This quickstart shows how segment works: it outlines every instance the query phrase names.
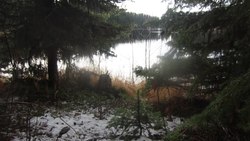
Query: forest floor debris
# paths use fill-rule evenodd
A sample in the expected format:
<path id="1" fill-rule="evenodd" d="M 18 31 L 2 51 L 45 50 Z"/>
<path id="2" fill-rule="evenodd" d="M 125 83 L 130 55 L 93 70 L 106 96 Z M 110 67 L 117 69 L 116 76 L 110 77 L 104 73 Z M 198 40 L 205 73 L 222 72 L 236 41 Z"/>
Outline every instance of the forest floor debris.
<path id="1" fill-rule="evenodd" d="M 107 116 L 103 119 L 98 118 L 94 113 L 83 111 L 75 110 L 67 112 L 51 110 L 48 110 L 44 115 L 40 116 L 32 117 L 30 120 L 30 126 L 31 128 L 30 135 L 24 132 L 20 132 L 17 130 L 15 135 L 13 141 L 23 141 L 27 140 L 48 141 L 90 141 L 98 140 L 106 141 L 113 140 L 115 139 L 111 137 L 112 131 L 113 133 L 112 129 L 107 128 L 109 122 L 114 115 Z M 167 121 L 168 130 L 173 130 L 177 125 L 181 124 L 180 118 L 174 118 L 173 122 Z M 151 139 L 145 135 L 135 140 L 139 141 L 151 141 Z M 116 137 L 115 140 L 122 140 L 120 137 Z M 151 132 L 162 132 L 160 131 L 153 131 L 153 128 Z"/>

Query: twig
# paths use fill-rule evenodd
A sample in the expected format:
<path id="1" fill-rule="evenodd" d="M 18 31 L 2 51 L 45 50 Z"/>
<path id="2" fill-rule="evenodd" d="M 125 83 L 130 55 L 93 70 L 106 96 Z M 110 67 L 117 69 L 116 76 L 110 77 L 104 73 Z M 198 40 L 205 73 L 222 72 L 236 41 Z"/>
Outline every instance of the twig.
<path id="1" fill-rule="evenodd" d="M 59 118 L 67 125 L 79 136 L 76 130 L 71 126 L 64 120 L 60 117 Z"/>

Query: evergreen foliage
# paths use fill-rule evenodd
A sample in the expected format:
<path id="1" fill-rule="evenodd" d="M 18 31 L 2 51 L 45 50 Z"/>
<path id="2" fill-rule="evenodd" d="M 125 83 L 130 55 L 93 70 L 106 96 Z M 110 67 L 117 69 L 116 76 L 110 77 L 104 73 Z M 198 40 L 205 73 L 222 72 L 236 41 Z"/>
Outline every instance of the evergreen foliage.
<path id="1" fill-rule="evenodd" d="M 109 22 L 119 25 L 127 26 L 133 28 L 148 28 L 146 27 L 156 28 L 160 27 L 160 19 L 157 17 L 153 17 L 148 15 L 142 14 L 138 14 L 130 12 L 127 12 L 123 9 L 118 9 L 112 12 L 111 11 L 110 17 L 108 19 Z"/>
<path id="2" fill-rule="evenodd" d="M 249 140 L 249 115 L 250 111 L 249 106 L 249 76 L 250 44 L 249 40 L 250 30 L 250 15 L 249 10 L 250 6 L 250 2 L 245 0 L 226 0 L 221 1 L 213 0 L 209 1 L 205 0 L 176 0 L 174 8 L 167 11 L 162 17 L 162 21 L 165 26 L 165 36 L 169 40 L 168 45 L 172 47 L 161 59 L 160 63 L 155 65 L 150 69 L 136 68 L 137 75 L 147 76 L 149 82 L 157 83 L 157 86 L 180 86 L 188 89 L 190 94 L 198 96 L 203 95 L 211 95 L 215 96 L 214 101 L 200 114 L 190 119 L 182 126 L 172 133 L 167 136 L 166 140 L 174 140 L 178 141 L 183 140 L 200 140 L 204 141 L 215 140 Z M 187 11 L 188 8 L 192 9 L 196 6 L 196 10 Z"/>
<path id="3" fill-rule="evenodd" d="M 186 141 L 197 140 L 195 139 L 207 141 L 218 140 L 226 140 L 224 141 L 233 140 L 231 141 L 237 140 L 246 141 L 250 139 L 249 133 L 250 131 L 250 105 L 249 101 L 250 97 L 249 93 L 250 89 L 249 82 L 250 84 L 250 70 L 249 72 L 238 78 L 230 82 L 230 84 L 223 89 L 215 100 L 200 114 L 193 117 L 175 131 L 167 136 L 166 140 L 177 141 L 185 140 Z"/>
<path id="4" fill-rule="evenodd" d="M 14 79 L 26 77 L 28 76 L 42 78 L 32 72 L 36 67 L 38 60 L 47 61 L 47 64 L 39 63 L 43 69 L 45 64 L 47 67 L 47 71 L 50 89 L 55 92 L 58 87 L 58 75 L 57 61 L 62 60 L 70 64 L 71 60 L 75 57 L 82 56 L 91 56 L 96 53 L 104 53 L 108 55 L 113 55 L 110 49 L 115 38 L 120 32 L 121 28 L 117 27 L 106 22 L 100 15 L 117 7 L 115 3 L 123 1 L 121 0 L 102 0 L 94 1 L 86 0 L 88 1 L 66 0 L 57 1 L 51 0 L 34 0 L 36 1 L 29 0 L 21 1 L 15 0 L 11 1 L 5 0 L 1 3 L 0 36 L 1 40 L 0 45 L 2 55 L 1 56 L 1 67 L 8 67 L 14 70 L 10 70 L 13 74 Z M 26 75 L 20 72 L 26 68 Z"/>
<path id="5" fill-rule="evenodd" d="M 249 1 L 239 1 L 241 0 L 225 1 L 185 0 L 177 0 L 175 9 L 169 9 L 162 17 L 162 21 L 165 26 L 165 36 L 170 39 L 168 44 L 173 48 L 161 58 L 161 62 L 155 65 L 151 70 L 137 69 L 137 74 L 150 76 L 151 78 L 156 80 L 163 85 L 172 85 L 187 86 L 191 94 L 215 94 L 224 88 L 231 78 L 235 78 L 247 72 L 249 68 L 250 61 L 249 39 L 250 29 L 249 25 L 250 21 L 249 7 L 250 7 Z M 192 8 L 192 7 L 197 5 L 205 9 L 197 10 L 192 12 L 188 11 L 180 10 L 180 6 Z"/>
<path id="6" fill-rule="evenodd" d="M 108 22 L 120 27 L 124 27 L 126 28 L 117 41 L 122 42 L 132 42 L 136 40 L 158 39 L 160 38 L 158 34 L 156 33 L 151 33 L 150 29 L 153 28 L 159 28 L 161 27 L 160 20 L 158 17 L 155 17 L 143 14 L 138 14 L 130 12 L 127 12 L 123 9 L 117 9 L 109 13 L 107 20 Z"/>
<path id="7" fill-rule="evenodd" d="M 154 130 L 162 131 L 165 127 L 164 128 L 164 123 L 162 120 L 160 112 L 154 112 L 153 108 L 145 102 L 141 102 L 139 108 L 140 108 L 140 112 L 138 114 L 138 106 L 135 100 L 126 107 L 117 108 L 114 114 L 115 116 L 110 120 L 108 128 L 111 128 L 109 129 L 114 131 L 112 136 L 118 136 L 122 139 L 123 138 L 126 140 L 131 140 L 139 137 L 142 136 L 142 132 L 147 134 L 144 135 L 150 138 L 154 138 L 154 133 L 151 131 Z M 159 134 L 157 135 L 159 135 L 163 134 L 159 132 Z"/>
<path id="8" fill-rule="evenodd" d="M 249 9 L 250 5 L 249 1 L 239 0 L 218 1 L 194 0 L 177 0 L 175 4 L 175 8 L 168 10 L 162 18 L 166 28 L 165 34 L 170 40 L 169 45 L 173 48 L 161 58 L 161 62 L 157 64 L 150 70 L 139 69 L 139 74 L 147 75 L 156 80 L 162 85 L 168 85 L 173 86 L 177 85 L 188 88 L 193 95 L 206 94 L 215 94 L 215 99 L 202 113 L 191 118 L 185 124 L 174 131 L 174 132 L 167 135 L 166 140 L 191 140 L 202 140 L 206 141 L 219 140 L 249 140 L 249 115 L 250 111 L 249 106 L 249 83 L 250 79 L 249 66 L 250 52 L 249 47 L 250 27 L 249 29 L 250 18 Z M 201 9 L 192 12 L 179 9 L 183 8 L 192 8 L 198 5 Z"/>

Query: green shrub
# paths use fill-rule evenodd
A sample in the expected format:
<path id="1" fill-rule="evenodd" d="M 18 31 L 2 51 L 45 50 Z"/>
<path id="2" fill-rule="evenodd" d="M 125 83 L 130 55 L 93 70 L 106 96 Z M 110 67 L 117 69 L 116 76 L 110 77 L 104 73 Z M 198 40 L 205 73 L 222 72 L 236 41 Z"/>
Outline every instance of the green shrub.
<path id="1" fill-rule="evenodd" d="M 231 141 L 238 140 L 250 140 L 250 94 L 249 96 L 250 88 L 250 71 L 248 73 L 237 79 L 232 81 L 204 111 L 200 114 L 193 117 L 189 120 L 183 125 L 173 132 L 166 136 L 166 140 L 175 141 L 180 141 L 182 140 L 189 141 L 198 139 L 199 140 L 209 141 L 216 140 L 228 141 L 233 140 Z"/>
<path id="2" fill-rule="evenodd" d="M 164 125 L 160 112 L 154 112 L 152 107 L 144 102 L 141 102 L 139 108 L 139 115 L 138 112 L 138 104 L 135 100 L 134 103 L 126 107 L 116 109 L 114 116 L 110 121 L 108 127 L 109 129 L 113 131 L 113 135 L 111 135 L 115 137 L 119 136 L 124 139 L 128 140 L 139 137 L 143 134 L 148 137 L 153 138 L 154 134 L 150 132 L 154 131 L 152 130 L 157 131 L 162 130 L 163 132 L 164 126 Z"/>

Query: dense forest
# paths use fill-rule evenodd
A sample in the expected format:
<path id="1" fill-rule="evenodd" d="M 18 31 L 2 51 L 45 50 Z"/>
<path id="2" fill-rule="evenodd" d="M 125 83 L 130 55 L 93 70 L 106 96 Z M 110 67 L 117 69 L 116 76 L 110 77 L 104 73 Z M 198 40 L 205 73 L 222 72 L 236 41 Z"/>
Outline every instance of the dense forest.
<path id="1" fill-rule="evenodd" d="M 250 117 L 249 100 L 249 86 L 248 82 L 249 72 L 250 58 L 249 38 L 250 32 L 249 28 L 250 16 L 249 10 L 250 6 L 250 2 L 246 0 L 213 0 L 209 1 L 205 0 L 176 0 L 174 8 L 170 9 L 163 15 L 161 20 L 164 24 L 165 30 L 165 36 L 171 40 L 167 43 L 172 47 L 168 53 L 161 57 L 161 62 L 150 69 L 144 69 L 140 67 L 136 70 L 137 74 L 148 77 L 148 83 L 156 85 L 155 87 L 165 86 L 166 87 L 179 87 L 186 90 L 186 96 L 191 100 L 202 97 L 212 102 L 202 113 L 193 117 L 175 131 L 167 136 L 165 140 L 235 140 L 249 140 L 249 121 Z M 197 105 L 202 106 L 201 102 Z"/>
<path id="2" fill-rule="evenodd" d="M 11 73 L 13 80 L 26 77 L 34 77 L 40 79 L 46 78 L 48 75 L 49 86 L 55 90 L 58 89 L 58 72 L 57 61 L 62 61 L 70 67 L 72 59 L 81 56 L 91 56 L 97 53 L 109 55 L 113 55 L 109 48 L 120 38 L 127 38 L 130 34 L 131 30 L 136 27 L 144 27 L 154 25 L 149 22 L 155 21 L 158 18 L 145 15 L 138 15 L 120 10 L 114 3 L 119 1 L 67 1 L 53 1 L 49 0 L 45 1 L 3 1 L 1 5 L 1 61 L 1 73 Z M 47 66 L 41 62 L 47 61 Z"/>
<path id="3" fill-rule="evenodd" d="M 112 13 L 109 18 L 108 21 L 111 23 L 119 25 L 126 26 L 133 28 L 144 28 L 148 27 L 155 28 L 153 27 L 157 28 L 160 27 L 160 19 L 158 17 L 154 17 L 147 15 L 143 14 L 139 14 L 128 12 L 127 12 L 123 9 L 117 9 L 116 11 L 112 12 Z"/>
<path id="4" fill-rule="evenodd" d="M 246 0 L 175 0 L 173 8 L 168 8 L 165 14 L 160 18 L 142 14 L 135 14 L 119 8 L 116 4 L 126 0 L 2 0 L 0 6 L 0 140 L 113 140 L 139 140 L 198 141 L 222 140 L 227 141 L 245 141 L 250 140 L 250 74 L 249 70 L 250 64 L 250 1 Z M 86 56 L 90 58 L 97 54 L 103 54 L 107 56 L 116 56 L 111 49 L 116 43 L 138 40 L 134 31 L 140 29 L 149 32 L 151 28 L 163 28 L 161 35 L 165 38 L 170 49 L 164 56 L 160 56 L 160 61 L 149 68 L 137 67 L 134 71 L 137 76 L 145 78 L 143 82 L 139 84 L 130 83 L 115 79 L 107 73 L 100 74 L 90 71 L 77 68 L 73 62 L 76 58 Z M 67 67 L 61 71 L 57 65 L 61 63 Z"/>

